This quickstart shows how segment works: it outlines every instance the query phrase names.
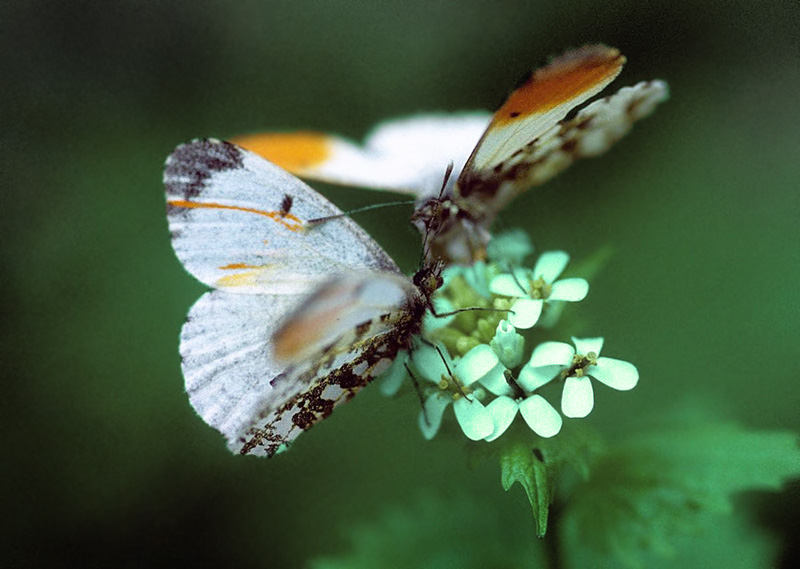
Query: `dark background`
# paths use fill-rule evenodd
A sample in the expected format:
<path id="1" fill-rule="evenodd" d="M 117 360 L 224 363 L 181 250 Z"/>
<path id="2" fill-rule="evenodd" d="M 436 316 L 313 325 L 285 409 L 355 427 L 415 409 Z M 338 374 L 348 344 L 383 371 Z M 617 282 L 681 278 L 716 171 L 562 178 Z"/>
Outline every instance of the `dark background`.
<path id="1" fill-rule="evenodd" d="M 665 405 L 698 396 L 753 428 L 795 429 L 800 426 L 798 251 L 800 141 L 800 17 L 796 2 L 538 2 L 4 2 L 0 8 L 0 128 L 2 285 L 2 506 L 7 566 L 143 567 L 156 565 L 293 567 L 342 550 L 341 531 L 425 490 L 480 494 L 533 528 L 521 490 L 502 493 L 495 464 L 469 469 L 460 446 L 444 436 L 429 444 L 417 433 L 414 397 L 385 400 L 371 389 L 299 441 L 292 451 L 271 461 L 232 457 L 218 434 L 196 417 L 184 394 L 177 352 L 179 330 L 188 308 L 204 289 L 182 270 L 168 243 L 161 180 L 163 160 L 178 143 L 200 136 L 224 137 L 248 131 L 313 128 L 360 139 L 377 121 L 422 111 L 493 110 L 529 71 L 569 47 L 600 41 L 619 48 L 629 61 L 616 87 L 658 77 L 669 82 L 672 98 L 607 156 L 579 164 L 552 182 L 525 195 L 502 215 L 501 225 L 526 227 L 539 251 L 560 247 L 580 258 L 609 243 L 617 252 L 580 307 L 594 334 L 605 335 L 608 354 L 635 362 L 643 375 L 639 388 L 625 396 L 600 391 L 591 422 L 609 433 L 622 432 Z M 404 213 L 380 211 L 357 218 L 407 270 L 415 268 L 419 242 Z M 797 492 L 761 502 L 761 518 L 778 538 L 796 523 Z M 345 209 L 394 197 L 316 185 Z"/>

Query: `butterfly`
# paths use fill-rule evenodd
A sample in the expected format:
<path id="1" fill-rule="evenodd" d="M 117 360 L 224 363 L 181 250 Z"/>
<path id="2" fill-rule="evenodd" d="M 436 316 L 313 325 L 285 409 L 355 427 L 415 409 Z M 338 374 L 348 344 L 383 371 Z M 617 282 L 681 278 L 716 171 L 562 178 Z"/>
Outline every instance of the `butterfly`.
<path id="1" fill-rule="evenodd" d="M 493 115 L 481 112 L 452 115 L 429 115 L 397 120 L 378 126 L 361 146 L 339 137 L 316 132 L 272 133 L 234 137 L 234 142 L 259 154 L 306 179 L 408 193 L 416 198 L 415 224 L 423 233 L 432 231 L 431 255 L 461 265 L 483 258 L 490 237 L 489 230 L 499 211 L 521 192 L 549 180 L 579 158 L 601 155 L 630 130 L 634 122 L 650 114 L 667 96 L 667 84 L 658 80 L 642 82 L 590 103 L 572 116 L 568 114 L 604 89 L 619 74 L 626 59 L 616 49 L 601 45 L 589 45 L 563 54 L 532 74 Z M 440 173 L 451 160 L 456 165 L 449 186 L 439 195 Z"/>
<path id="2" fill-rule="evenodd" d="M 191 309 L 179 337 L 182 368 L 190 403 L 201 417 L 224 435 L 232 452 L 272 456 L 348 400 L 392 363 L 399 350 L 408 348 L 413 336 L 420 332 L 423 315 L 431 307 L 431 295 L 441 284 L 442 263 L 428 263 L 410 280 L 376 242 L 338 208 L 294 176 L 257 155 L 228 142 L 206 139 L 179 145 L 167 159 L 164 173 L 169 229 L 174 250 L 188 272 L 213 290 L 204 294 Z"/>

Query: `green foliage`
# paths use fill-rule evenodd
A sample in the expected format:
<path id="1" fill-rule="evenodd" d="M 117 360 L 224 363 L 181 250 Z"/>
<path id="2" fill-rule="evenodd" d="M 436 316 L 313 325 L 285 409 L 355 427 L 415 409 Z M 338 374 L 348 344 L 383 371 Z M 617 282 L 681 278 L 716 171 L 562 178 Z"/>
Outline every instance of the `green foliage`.
<path id="1" fill-rule="evenodd" d="M 536 524 L 537 537 L 544 537 L 547 529 L 549 510 L 563 467 L 570 464 L 584 476 L 588 474 L 587 463 L 591 453 L 597 449 L 599 442 L 582 429 L 565 429 L 555 437 L 550 439 L 541 438 L 529 431 L 506 435 L 500 452 L 501 484 L 507 492 L 515 483 L 519 483 L 525 490 L 531 505 Z"/>
<path id="2" fill-rule="evenodd" d="M 434 569 L 473 569 L 496 568 L 521 569 L 547 567 L 541 542 L 529 539 L 525 525 L 486 501 L 477 502 L 474 496 L 461 496 L 456 499 L 447 500 L 434 496 L 420 496 L 411 506 L 404 509 L 387 510 L 379 519 L 358 525 L 349 532 L 350 550 L 347 554 L 334 558 L 315 559 L 311 564 L 311 569 L 372 569 L 382 567 L 400 567 Z"/>
<path id="3" fill-rule="evenodd" d="M 787 478 L 800 475 L 800 452 L 795 434 L 788 432 L 753 432 L 730 424 L 675 417 L 671 426 L 650 432 L 636 435 L 600 455 L 591 467 L 591 477 L 575 487 L 565 512 L 562 547 L 564 552 L 589 554 L 593 565 L 602 565 L 604 559 L 611 566 L 622 564 L 631 567 L 651 566 L 644 556 L 654 554 L 666 556 L 677 554 L 675 542 L 688 534 L 704 531 L 719 524 L 719 514 L 729 514 L 732 508 L 731 494 L 742 490 L 777 490 Z M 573 564 L 582 567 L 582 561 Z"/>
<path id="4" fill-rule="evenodd" d="M 551 470 L 558 468 L 546 461 L 541 454 L 537 455 L 537 450 L 521 443 L 517 443 L 506 448 L 501 458 L 501 484 L 507 492 L 516 481 L 523 486 L 530 502 L 536 522 L 536 529 L 538 537 L 543 537 L 546 532 L 549 508 L 554 492 L 554 478 L 551 474 Z"/>

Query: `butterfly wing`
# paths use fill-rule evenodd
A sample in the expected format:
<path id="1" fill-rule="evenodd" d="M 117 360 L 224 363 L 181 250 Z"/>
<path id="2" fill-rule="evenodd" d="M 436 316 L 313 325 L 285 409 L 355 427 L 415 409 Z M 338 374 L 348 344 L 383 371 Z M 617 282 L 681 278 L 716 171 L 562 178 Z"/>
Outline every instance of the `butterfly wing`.
<path id="1" fill-rule="evenodd" d="M 323 285 L 290 316 L 273 336 L 273 351 L 276 358 L 291 362 L 286 372 L 270 382 L 275 394 L 267 394 L 258 416 L 238 441 L 240 452 L 271 455 L 306 430 L 329 415 L 338 406 L 348 401 L 364 386 L 389 367 L 400 349 L 407 348 L 412 335 L 418 333 L 427 304 L 408 279 L 388 273 L 342 276 Z"/>
<path id="2" fill-rule="evenodd" d="M 259 157 L 229 143 L 201 139 L 178 147 L 167 160 L 164 177 L 167 196 L 167 214 L 175 252 L 190 273 L 216 290 L 207 293 L 192 307 L 181 334 L 182 366 L 190 402 L 204 420 L 226 435 L 231 450 L 269 455 L 329 413 L 334 406 L 348 399 L 390 360 L 401 346 L 406 328 L 394 324 L 406 321 L 409 307 L 420 305 L 419 293 L 383 250 L 347 216 L 319 224 L 309 224 L 307 220 L 339 214 L 340 210 L 297 179 Z"/>
<path id="3" fill-rule="evenodd" d="M 618 50 L 595 44 L 571 51 L 553 60 L 546 66 L 534 72 L 527 81 L 513 92 L 495 113 L 489 125 L 474 150 L 460 177 L 460 187 L 468 186 L 472 173 L 489 170 L 506 161 L 531 142 L 540 137 L 566 116 L 568 112 L 605 88 L 620 72 L 625 60 Z"/>
<path id="4" fill-rule="evenodd" d="M 560 121 L 543 133 L 491 168 L 469 172 L 465 178 L 459 181 L 459 194 L 479 203 L 481 208 L 491 214 L 500 210 L 515 196 L 533 186 L 544 183 L 568 167 L 578 158 L 600 156 L 631 130 L 634 122 L 649 115 L 659 103 L 666 100 L 668 91 L 665 82 L 656 80 L 643 82 L 631 87 L 624 87 L 615 94 L 593 102 L 578 112 L 574 118 Z"/>
<path id="5" fill-rule="evenodd" d="M 330 415 L 334 408 L 350 399 L 376 375 L 386 369 L 413 332 L 418 331 L 419 320 L 414 315 L 424 308 L 410 280 L 393 273 L 366 272 L 339 276 L 322 284 L 312 294 L 291 298 L 285 295 L 233 294 L 220 289 L 207 293 L 193 306 L 181 333 L 182 366 L 190 402 L 201 417 L 225 436 L 231 452 L 271 456 L 315 424 Z"/>
<path id="6" fill-rule="evenodd" d="M 390 257 L 350 218 L 342 217 L 320 224 L 309 224 L 308 220 L 340 214 L 341 210 L 298 179 L 256 155 L 227 142 L 212 140 L 198 140 L 178 147 L 166 161 L 164 180 L 167 197 L 167 214 L 173 246 L 178 257 L 189 272 L 206 285 L 246 293 L 292 294 L 309 291 L 332 274 L 357 269 L 399 271 Z"/>
<path id="7" fill-rule="evenodd" d="M 431 248 L 434 252 L 458 263 L 470 262 L 482 256 L 489 238 L 488 230 L 500 210 L 515 197 L 532 186 L 543 183 L 567 167 L 578 158 L 600 155 L 629 131 L 634 121 L 646 116 L 667 97 L 666 85 L 660 81 L 644 82 L 589 104 L 573 118 L 567 120 L 568 113 L 604 89 L 621 71 L 625 58 L 615 49 L 600 45 L 592 45 L 568 52 L 537 71 L 520 87 L 512 93 L 495 114 L 460 174 L 452 198 L 454 209 L 432 208 L 423 212 L 421 226 L 432 226 L 438 229 Z"/>
<path id="8" fill-rule="evenodd" d="M 454 165 L 454 181 L 487 126 L 491 115 L 482 111 L 451 115 L 422 115 L 390 121 L 377 126 L 361 146 L 343 138 L 316 132 L 269 133 L 235 137 L 233 141 L 301 177 L 332 183 L 387 190 L 410 194 L 420 199 L 437 195 L 441 188 L 444 172 L 451 161 Z"/>

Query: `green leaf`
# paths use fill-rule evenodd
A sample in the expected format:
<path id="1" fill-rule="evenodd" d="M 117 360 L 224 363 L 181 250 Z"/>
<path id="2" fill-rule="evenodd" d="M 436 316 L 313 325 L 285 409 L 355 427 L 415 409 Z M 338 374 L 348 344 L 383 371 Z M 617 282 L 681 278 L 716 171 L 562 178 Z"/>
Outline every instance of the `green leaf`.
<path id="1" fill-rule="evenodd" d="M 742 490 L 778 490 L 786 479 L 800 475 L 800 451 L 795 433 L 786 432 L 754 432 L 726 423 L 699 422 L 689 416 L 681 421 L 675 421 L 672 426 L 634 436 L 599 456 L 591 469 L 591 479 L 577 486 L 565 513 L 563 550 L 568 552 L 579 546 L 591 550 L 595 559 L 610 559 L 609 565 L 644 566 L 643 556 L 652 552 L 662 555 L 673 555 L 675 539 L 713 526 L 721 515 L 732 511 L 731 494 Z"/>
<path id="2" fill-rule="evenodd" d="M 545 462 L 544 457 L 540 455 L 538 450 L 522 443 L 517 443 L 502 451 L 500 462 L 501 466 L 501 482 L 504 490 L 508 491 L 514 483 L 518 482 L 523 486 L 530 502 L 536 523 L 536 529 L 538 537 L 543 537 L 546 532 L 549 507 L 554 492 L 553 483 L 554 476 L 549 475 L 553 466 Z"/>
<path id="3" fill-rule="evenodd" d="M 508 491 L 515 483 L 519 483 L 524 489 L 531 505 L 536 525 L 536 533 L 539 538 L 544 537 L 547 529 L 549 511 L 563 467 L 567 465 L 574 466 L 583 476 L 588 476 L 587 461 L 589 454 L 598 444 L 597 440 L 586 431 L 576 428 L 563 430 L 558 436 L 546 440 L 527 431 L 521 434 L 507 435 L 500 453 L 501 481 L 504 490 Z"/>
<path id="4" fill-rule="evenodd" d="M 407 499 L 401 507 L 386 509 L 380 515 L 343 529 L 345 534 L 342 549 L 338 554 L 316 559 L 309 564 L 314 569 L 370 569 L 388 567 L 438 569 L 470 569 L 501 568 L 535 569 L 547 566 L 547 553 L 540 541 L 530 539 L 523 520 L 511 513 L 500 511 L 491 497 L 457 493 L 446 498 L 439 492 L 428 491 L 413 499 Z"/>

